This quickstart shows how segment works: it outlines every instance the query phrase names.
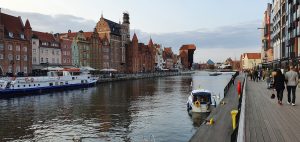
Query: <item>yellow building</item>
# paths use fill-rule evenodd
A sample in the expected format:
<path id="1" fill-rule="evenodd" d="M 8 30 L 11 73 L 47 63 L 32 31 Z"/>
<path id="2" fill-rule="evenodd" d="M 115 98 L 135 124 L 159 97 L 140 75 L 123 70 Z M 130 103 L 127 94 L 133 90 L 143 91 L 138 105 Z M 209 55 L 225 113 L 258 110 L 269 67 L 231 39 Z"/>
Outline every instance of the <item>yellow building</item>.
<path id="1" fill-rule="evenodd" d="M 261 57 L 261 53 L 245 53 L 241 55 L 241 59 L 242 69 L 253 69 L 253 68 L 261 63 L 262 63 Z"/>

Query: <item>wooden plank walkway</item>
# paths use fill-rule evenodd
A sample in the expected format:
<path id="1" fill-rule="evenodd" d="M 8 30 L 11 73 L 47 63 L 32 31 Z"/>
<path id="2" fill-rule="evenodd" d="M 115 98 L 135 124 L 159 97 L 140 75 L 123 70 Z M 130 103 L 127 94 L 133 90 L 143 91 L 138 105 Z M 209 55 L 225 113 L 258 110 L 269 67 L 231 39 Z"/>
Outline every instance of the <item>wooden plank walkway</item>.
<path id="1" fill-rule="evenodd" d="M 231 140 L 231 135 L 233 131 L 232 126 L 231 114 L 231 110 L 236 109 L 237 109 L 238 105 L 238 95 L 236 90 L 237 82 L 238 80 L 243 81 L 243 76 L 241 75 L 235 79 L 235 85 L 231 86 L 226 96 L 223 100 L 226 104 L 224 105 L 220 105 L 215 109 L 211 113 L 208 117 L 207 119 L 213 118 L 215 120 L 215 124 L 210 126 L 210 125 L 203 124 L 199 127 L 197 131 L 190 140 L 190 142 L 230 142 Z"/>
<path id="2" fill-rule="evenodd" d="M 284 91 L 283 101 L 283 105 L 281 107 L 277 102 L 277 98 L 273 99 L 270 98 L 272 91 L 268 90 L 265 82 L 254 82 L 248 80 L 246 88 L 246 110 L 245 119 L 246 123 L 245 130 L 245 141 L 248 142 L 300 142 L 300 88 L 297 88 L 296 93 L 296 106 L 292 106 L 287 104 L 287 90 Z"/>

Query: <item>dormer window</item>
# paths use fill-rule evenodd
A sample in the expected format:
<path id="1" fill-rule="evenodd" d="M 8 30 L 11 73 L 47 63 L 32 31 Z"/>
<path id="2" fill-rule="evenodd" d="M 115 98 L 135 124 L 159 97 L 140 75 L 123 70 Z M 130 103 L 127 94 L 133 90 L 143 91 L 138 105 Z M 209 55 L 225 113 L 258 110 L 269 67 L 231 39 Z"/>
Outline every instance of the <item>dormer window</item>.
<path id="1" fill-rule="evenodd" d="M 22 39 L 25 39 L 24 34 L 20 34 L 20 38 Z"/>
<path id="2" fill-rule="evenodd" d="M 13 33 L 11 32 L 9 32 L 9 37 L 13 38 Z"/>

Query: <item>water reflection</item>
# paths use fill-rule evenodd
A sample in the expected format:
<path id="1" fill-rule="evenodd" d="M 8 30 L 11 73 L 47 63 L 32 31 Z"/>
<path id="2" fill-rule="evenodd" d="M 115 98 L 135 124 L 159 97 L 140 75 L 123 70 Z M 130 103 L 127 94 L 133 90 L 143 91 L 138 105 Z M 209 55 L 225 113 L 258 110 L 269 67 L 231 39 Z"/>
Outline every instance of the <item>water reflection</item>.
<path id="1" fill-rule="evenodd" d="M 26 141 L 72 141 L 76 140 L 87 141 L 141 141 L 145 138 L 155 137 L 155 141 L 186 141 L 192 136 L 196 129 L 206 117 L 204 116 L 190 118 L 186 110 L 186 102 L 189 95 L 191 80 L 194 84 L 208 87 L 204 84 L 208 84 L 215 92 L 222 91 L 225 85 L 228 80 L 228 76 L 220 76 L 214 79 L 210 78 L 204 73 L 200 72 L 192 76 L 183 76 L 127 81 L 100 84 L 97 87 L 44 94 L 45 95 L 29 96 L 0 100 L 0 141 Z"/>

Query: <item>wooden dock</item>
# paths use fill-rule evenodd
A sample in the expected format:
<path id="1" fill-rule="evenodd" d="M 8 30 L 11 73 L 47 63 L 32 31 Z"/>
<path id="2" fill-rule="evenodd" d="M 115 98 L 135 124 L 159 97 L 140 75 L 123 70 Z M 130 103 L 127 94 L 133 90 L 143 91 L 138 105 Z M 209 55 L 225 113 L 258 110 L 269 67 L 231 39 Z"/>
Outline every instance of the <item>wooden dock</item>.
<path id="1" fill-rule="evenodd" d="M 283 104 L 281 107 L 277 102 L 277 98 L 273 99 L 270 98 L 272 91 L 268 90 L 265 82 L 254 82 L 247 80 L 246 96 L 245 126 L 245 130 L 244 132 L 245 138 L 243 139 L 247 142 L 300 142 L 300 88 L 297 88 L 296 93 L 296 106 L 292 106 L 287 104 L 287 91 L 285 88 L 283 99 Z"/>
<path id="2" fill-rule="evenodd" d="M 243 81 L 244 78 L 242 74 L 235 79 L 235 85 L 232 85 L 229 89 L 226 95 L 223 100 L 225 103 L 224 105 L 220 105 L 209 115 L 207 119 L 213 118 L 215 122 L 213 125 L 210 125 L 202 124 L 194 135 L 190 140 L 190 142 L 222 142 L 231 141 L 231 135 L 233 131 L 232 124 L 231 114 L 231 110 L 236 109 L 237 109 L 238 105 L 238 96 L 236 86 L 237 86 L 237 82 L 238 80 Z"/>

